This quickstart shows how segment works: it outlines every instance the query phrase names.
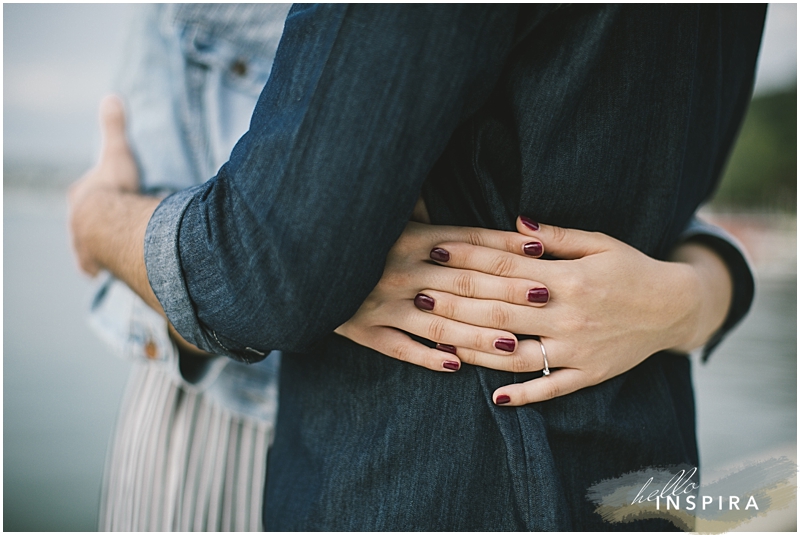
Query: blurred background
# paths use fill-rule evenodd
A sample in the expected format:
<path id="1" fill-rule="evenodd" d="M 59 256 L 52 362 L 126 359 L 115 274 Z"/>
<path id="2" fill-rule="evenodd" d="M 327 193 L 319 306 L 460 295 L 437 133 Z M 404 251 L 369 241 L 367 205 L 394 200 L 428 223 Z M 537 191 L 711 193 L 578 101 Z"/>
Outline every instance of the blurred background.
<path id="1" fill-rule="evenodd" d="M 101 97 L 109 91 L 122 49 L 122 36 L 136 6 L 126 5 L 4 4 L 3 9 L 4 60 L 3 163 L 4 312 L 3 317 L 3 528 L 7 531 L 95 530 L 106 447 L 127 377 L 129 365 L 113 356 L 88 328 L 86 317 L 94 283 L 78 274 L 69 251 L 66 224 L 65 188 L 91 166 L 99 144 L 96 107 Z M 757 296 L 751 314 L 704 366 L 694 357 L 702 481 L 710 482 L 719 474 L 748 462 L 786 455 L 796 461 L 797 438 L 796 305 L 796 211 L 797 193 L 796 142 L 796 4 L 770 4 L 752 103 L 717 196 L 701 213 L 737 236 L 750 254 L 758 276 Z M 749 531 L 796 531 L 795 505 L 742 526 Z"/>

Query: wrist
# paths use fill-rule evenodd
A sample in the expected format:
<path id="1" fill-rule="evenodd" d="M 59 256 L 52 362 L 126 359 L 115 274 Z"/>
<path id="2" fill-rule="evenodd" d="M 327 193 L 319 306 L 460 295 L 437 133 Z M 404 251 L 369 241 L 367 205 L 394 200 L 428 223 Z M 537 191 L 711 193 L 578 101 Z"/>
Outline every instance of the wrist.
<path id="1" fill-rule="evenodd" d="M 702 280 L 695 266 L 689 263 L 677 262 L 667 262 L 676 276 L 676 288 L 680 289 L 678 301 L 681 307 L 675 314 L 675 322 L 670 329 L 670 339 L 665 349 L 678 353 L 687 354 L 703 343 L 703 336 L 700 330 L 703 303 Z"/>
<path id="2" fill-rule="evenodd" d="M 722 326 L 731 304 L 733 289 L 732 278 L 725 263 L 713 250 L 699 243 L 688 242 L 681 245 L 673 251 L 669 262 L 675 266 L 683 266 L 688 278 L 684 281 L 687 301 L 686 307 L 685 324 L 678 332 L 682 333 L 670 349 L 678 352 L 687 353 L 705 344 L 718 329 Z"/>

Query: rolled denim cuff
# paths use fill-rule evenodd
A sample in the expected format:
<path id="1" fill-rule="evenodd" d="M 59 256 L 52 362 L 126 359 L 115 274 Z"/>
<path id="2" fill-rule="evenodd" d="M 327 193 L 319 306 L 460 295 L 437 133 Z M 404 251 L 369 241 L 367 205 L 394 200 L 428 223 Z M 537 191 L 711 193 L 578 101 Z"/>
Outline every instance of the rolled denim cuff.
<path id="1" fill-rule="evenodd" d="M 712 336 L 702 350 L 702 361 L 706 362 L 713 351 L 725 337 L 744 317 L 750 309 L 755 294 L 755 282 L 751 265 L 745 254 L 744 249 L 735 238 L 722 229 L 696 218 L 694 218 L 680 236 L 679 242 L 691 241 L 700 243 L 712 249 L 723 259 L 731 275 L 733 283 L 733 291 L 731 304 L 726 318 L 722 325 Z"/>
<path id="2" fill-rule="evenodd" d="M 179 248 L 179 233 L 184 214 L 190 204 L 197 194 L 206 188 L 206 183 L 176 193 L 163 200 L 152 215 L 146 230 L 144 247 L 145 265 L 149 282 L 167 317 L 179 334 L 189 342 L 202 349 L 214 354 L 227 356 L 241 362 L 252 363 L 265 359 L 266 354 L 247 347 L 242 351 L 232 349 L 223 344 L 214 331 L 204 326 L 197 317 L 182 271 Z"/>
<path id="3" fill-rule="evenodd" d="M 197 186 L 174 193 L 163 200 L 152 215 L 146 230 L 144 250 L 146 270 L 149 282 L 167 317 L 177 331 L 188 341 L 202 348 L 198 342 L 204 339 L 200 326 L 194 313 L 192 303 L 183 277 L 178 247 L 178 236 L 183 214 L 196 193 L 203 186 Z"/>

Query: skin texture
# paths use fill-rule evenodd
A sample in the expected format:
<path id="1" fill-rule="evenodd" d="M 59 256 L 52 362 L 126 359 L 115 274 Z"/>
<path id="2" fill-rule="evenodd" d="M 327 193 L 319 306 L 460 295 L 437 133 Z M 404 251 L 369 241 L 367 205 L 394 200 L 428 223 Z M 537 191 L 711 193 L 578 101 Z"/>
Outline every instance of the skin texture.
<path id="1" fill-rule="evenodd" d="M 68 218 L 71 244 L 79 269 L 94 278 L 102 269 L 106 269 L 128 285 L 152 308 L 165 317 L 163 308 L 150 287 L 144 263 L 144 238 L 147 224 L 161 199 L 138 194 L 140 184 L 137 167 L 128 145 L 125 133 L 125 116 L 122 102 L 114 95 L 103 99 L 100 106 L 100 121 L 103 143 L 100 159 L 96 165 L 70 187 L 68 193 Z M 170 333 L 180 349 L 197 356 L 210 355 L 184 340 L 170 324 Z"/>
<path id="2" fill-rule="evenodd" d="M 497 389 L 493 397 L 497 404 L 519 405 L 551 399 L 603 381 L 627 371 L 655 352 L 667 350 L 683 354 L 704 344 L 723 323 L 730 305 L 733 285 L 725 263 L 708 247 L 690 242 L 678 245 L 668 262 L 658 261 L 607 235 L 541 225 L 535 230 L 517 219 L 518 236 L 528 236 L 519 242 L 509 238 L 515 233 L 485 234 L 479 229 L 455 229 L 467 233 L 464 240 L 432 243 L 430 227 L 411 222 L 389 255 L 383 277 L 356 315 L 335 332 L 382 353 L 435 370 L 453 371 L 439 361 L 456 361 L 512 372 L 527 372 L 543 370 L 543 354 L 538 340 L 520 340 L 513 352 L 486 351 L 487 339 L 463 337 L 446 321 L 430 323 L 412 318 L 411 304 L 421 313 L 461 323 L 540 337 L 546 348 L 551 375 Z M 430 349 L 410 339 L 397 328 L 452 346 L 447 356 L 437 359 Z M 559 260 L 545 261 L 525 254 L 521 245 L 537 242 Z M 531 303 L 526 296 L 529 288 L 548 289 L 548 303 Z M 430 269 L 430 258 L 449 271 Z"/>
<path id="3" fill-rule="evenodd" d="M 516 372 L 542 370 L 542 350 L 537 340 L 518 340 L 513 333 L 539 336 L 546 348 L 551 374 L 528 382 L 500 387 L 494 394 L 495 403 L 512 406 L 551 399 L 603 381 L 627 371 L 657 351 L 668 349 L 683 353 L 702 345 L 722 324 L 730 306 L 733 282 L 724 263 L 713 251 L 699 244 L 685 243 L 676 248 L 668 262 L 657 261 L 607 235 L 541 225 L 520 218 L 516 233 L 411 222 L 389 253 L 383 277 L 352 319 L 335 330 L 339 334 L 394 358 L 439 371 L 454 373 L 465 363 Z M 138 171 L 126 141 L 123 105 L 117 97 L 107 97 L 100 106 L 104 146 L 99 163 L 71 187 L 68 196 L 72 245 L 80 269 L 93 277 L 104 268 L 129 285 L 150 306 L 163 315 L 163 310 L 148 282 L 144 262 L 144 237 L 148 221 L 161 200 L 139 194 Z M 170 329 L 181 349 L 204 354 Z M 437 350 L 412 340 L 408 332 L 437 342 Z M 424 204 L 418 203 L 413 218 L 427 222 Z M 546 251 L 559 260 L 545 261 L 538 259 Z"/>

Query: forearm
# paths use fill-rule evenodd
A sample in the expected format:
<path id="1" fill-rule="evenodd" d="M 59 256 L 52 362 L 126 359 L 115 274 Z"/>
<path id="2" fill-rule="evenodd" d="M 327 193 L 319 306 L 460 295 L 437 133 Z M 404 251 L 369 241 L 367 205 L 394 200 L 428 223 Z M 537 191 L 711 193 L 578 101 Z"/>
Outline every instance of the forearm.
<path id="1" fill-rule="evenodd" d="M 693 293 L 696 309 L 688 319 L 694 324 L 685 330 L 687 334 L 681 342 L 671 349 L 678 352 L 686 353 L 703 345 L 720 329 L 728 314 L 731 305 L 733 293 L 733 279 L 723 259 L 710 248 L 702 244 L 690 241 L 682 244 L 673 251 L 669 259 L 672 262 L 680 263 L 690 267 L 694 283 L 687 291 Z"/>
<path id="2" fill-rule="evenodd" d="M 110 272 L 117 278 L 125 283 L 151 307 L 164 317 L 164 310 L 153 292 L 147 277 L 144 261 L 144 237 L 147 224 L 160 199 L 114 189 L 99 189 L 88 194 L 81 205 L 76 207 L 73 228 L 82 243 L 98 266 Z M 182 351 L 198 356 L 208 356 L 209 354 L 200 350 L 183 339 L 170 323 L 169 332 Z"/>
<path id="3" fill-rule="evenodd" d="M 151 307 L 163 315 L 163 309 L 152 290 L 148 281 L 144 263 L 144 235 L 150 217 L 160 201 L 156 198 L 109 188 L 99 188 L 90 192 L 74 210 L 72 227 L 77 239 L 99 267 L 108 271 L 124 282 Z"/>
<path id="4" fill-rule="evenodd" d="M 385 257 L 407 222 L 424 181 L 466 109 L 488 97 L 512 40 L 507 30 L 514 27 L 515 8 L 427 6 L 412 9 L 387 6 L 338 6 L 294 7 L 288 19 L 269 82 L 257 105 L 250 128 L 213 181 L 170 197 L 155 212 L 147 230 L 145 257 L 150 282 L 176 329 L 200 347 L 248 361 L 273 349 L 304 351 L 353 315 L 381 276 Z"/>

